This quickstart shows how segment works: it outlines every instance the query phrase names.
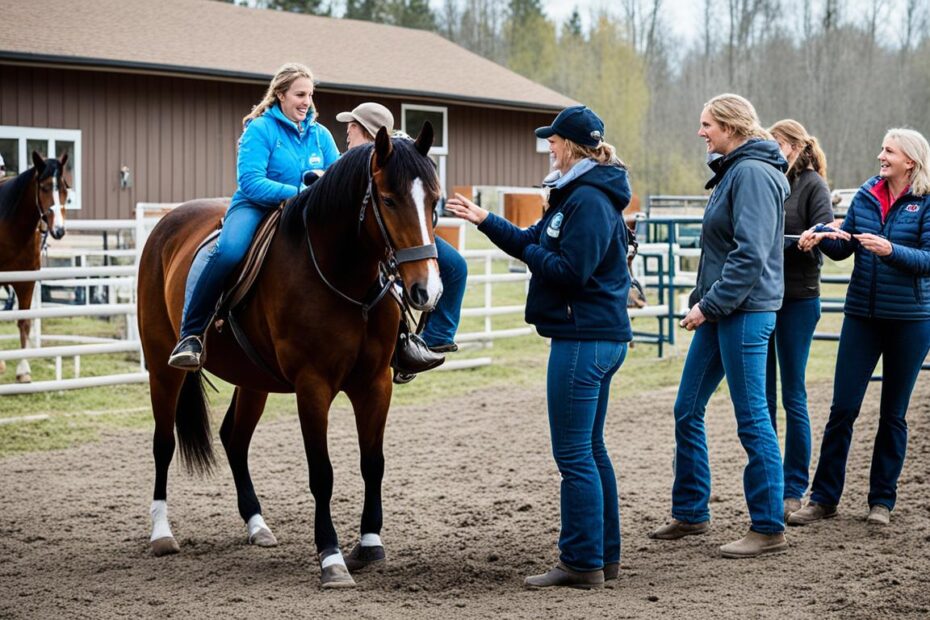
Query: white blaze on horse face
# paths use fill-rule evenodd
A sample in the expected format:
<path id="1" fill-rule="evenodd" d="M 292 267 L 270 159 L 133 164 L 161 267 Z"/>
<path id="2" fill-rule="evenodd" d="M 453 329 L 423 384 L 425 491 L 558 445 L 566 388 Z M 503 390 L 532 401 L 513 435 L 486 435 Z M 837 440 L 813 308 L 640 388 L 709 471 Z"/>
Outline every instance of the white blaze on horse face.
<path id="1" fill-rule="evenodd" d="M 60 199 L 58 177 L 52 176 L 52 189 L 53 203 L 50 209 L 53 215 L 54 229 L 55 227 L 56 233 L 62 229 L 63 217 L 62 211 L 63 205 Z"/>
<path id="2" fill-rule="evenodd" d="M 419 221 L 422 239 L 422 245 L 427 245 L 431 243 L 429 235 L 429 224 L 426 219 L 425 208 L 425 199 L 426 195 L 422 180 L 418 176 L 412 183 L 410 192 L 415 206 Z M 431 308 L 435 306 L 442 292 L 442 285 L 437 261 L 433 259 L 428 262 L 428 276 L 426 286 L 428 297 L 426 307 Z"/>

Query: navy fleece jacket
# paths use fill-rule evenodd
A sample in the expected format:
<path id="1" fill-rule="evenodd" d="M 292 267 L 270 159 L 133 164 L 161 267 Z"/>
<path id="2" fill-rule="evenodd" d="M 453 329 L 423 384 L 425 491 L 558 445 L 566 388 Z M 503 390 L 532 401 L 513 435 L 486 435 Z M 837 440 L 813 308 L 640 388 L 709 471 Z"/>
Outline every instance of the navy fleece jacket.
<path id="1" fill-rule="evenodd" d="M 628 240 L 621 214 L 632 196 L 625 169 L 616 166 L 598 165 L 563 187 L 550 191 L 548 209 L 538 223 L 526 229 L 518 228 L 503 218 L 490 214 L 478 228 L 498 246 L 512 256 L 526 262 L 532 272 L 526 306 L 526 321 L 536 326 L 538 332 L 545 337 L 584 340 L 602 339 L 626 342 L 633 338 L 626 306 L 630 280 L 626 260 Z"/>

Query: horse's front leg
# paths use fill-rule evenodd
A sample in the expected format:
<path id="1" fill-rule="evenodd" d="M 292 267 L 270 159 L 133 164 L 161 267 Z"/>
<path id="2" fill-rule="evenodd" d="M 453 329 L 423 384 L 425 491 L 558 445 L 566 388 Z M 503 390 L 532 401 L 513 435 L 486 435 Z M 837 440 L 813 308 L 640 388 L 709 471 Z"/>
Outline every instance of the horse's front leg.
<path id="1" fill-rule="evenodd" d="M 30 309 L 35 286 L 33 282 L 13 284 L 14 291 L 19 300 L 19 310 L 25 310 Z M 20 383 L 31 383 L 31 368 L 28 359 L 22 359 L 18 364 L 16 370 L 16 381 Z M 20 340 L 21 348 L 24 349 L 28 347 L 32 323 L 31 319 L 20 319 L 17 323 L 20 335 Z"/>
<path id="2" fill-rule="evenodd" d="M 347 558 L 347 565 L 351 571 L 359 571 L 367 567 L 383 563 L 386 557 L 380 534 L 383 522 L 382 503 L 382 483 L 384 471 L 384 461 L 383 446 L 384 432 L 392 391 L 391 373 L 386 370 L 374 381 L 346 391 L 353 404 L 355 414 L 360 452 L 360 467 L 365 486 L 364 504 L 361 518 L 360 539 Z"/>
<path id="3" fill-rule="evenodd" d="M 335 393 L 326 381 L 318 377 L 299 380 L 297 390 L 298 410 L 309 470 L 309 486 L 315 501 L 314 535 L 321 568 L 321 584 L 323 588 L 339 588 L 352 587 L 356 585 L 349 572 L 339 547 L 337 535 L 331 517 L 331 502 L 333 486 L 333 471 L 328 451 L 327 438 L 328 412 Z"/>

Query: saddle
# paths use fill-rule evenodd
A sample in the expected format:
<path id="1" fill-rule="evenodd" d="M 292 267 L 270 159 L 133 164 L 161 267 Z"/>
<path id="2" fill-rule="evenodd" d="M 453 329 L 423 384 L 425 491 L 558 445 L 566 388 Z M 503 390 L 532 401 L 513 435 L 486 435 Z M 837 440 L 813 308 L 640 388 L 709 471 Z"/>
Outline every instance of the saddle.
<path id="1" fill-rule="evenodd" d="M 290 387 L 289 383 L 267 364 L 253 346 L 239 326 L 233 312 L 243 304 L 254 285 L 278 228 L 283 209 L 284 203 L 276 207 L 262 219 L 244 259 L 218 300 L 211 323 L 219 334 L 228 324 L 238 345 L 254 364 L 280 384 Z M 195 251 L 192 270 L 198 267 L 216 244 L 223 225 L 221 220 L 220 226 L 209 234 Z"/>

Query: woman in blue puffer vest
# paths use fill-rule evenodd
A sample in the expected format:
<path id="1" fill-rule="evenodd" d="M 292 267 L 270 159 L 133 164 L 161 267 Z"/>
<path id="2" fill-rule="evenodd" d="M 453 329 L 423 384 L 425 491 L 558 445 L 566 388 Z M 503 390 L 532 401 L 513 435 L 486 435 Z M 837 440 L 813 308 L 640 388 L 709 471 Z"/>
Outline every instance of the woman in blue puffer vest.
<path id="1" fill-rule="evenodd" d="M 838 261 L 855 253 L 855 261 L 845 302 L 845 316 L 840 336 L 832 404 L 808 505 L 788 518 L 791 525 L 802 525 L 836 515 L 844 484 L 846 463 L 854 425 L 871 376 L 881 356 L 883 363 L 880 417 L 871 466 L 868 523 L 885 526 L 895 505 L 897 481 L 904 463 L 907 441 L 906 413 L 916 380 L 930 348 L 930 162 L 930 146 L 920 132 L 904 129 L 889 129 L 881 145 L 879 175 L 866 182 L 854 197 L 840 231 L 819 225 L 803 233 L 798 245 L 807 251 L 818 245 L 826 255 Z"/>
<path id="2" fill-rule="evenodd" d="M 223 227 L 214 248 L 203 263 L 195 262 L 188 276 L 180 339 L 169 359 L 169 365 L 186 370 L 197 370 L 201 367 L 202 340 L 226 279 L 244 257 L 261 221 L 267 213 L 281 202 L 298 194 L 307 173 L 322 174 L 340 155 L 330 131 L 316 122 L 312 98 L 314 87 L 312 72 L 305 66 L 297 63 L 289 63 L 282 66 L 274 76 L 263 99 L 243 120 L 244 131 L 239 142 L 237 166 L 238 189 L 225 216 Z"/>

